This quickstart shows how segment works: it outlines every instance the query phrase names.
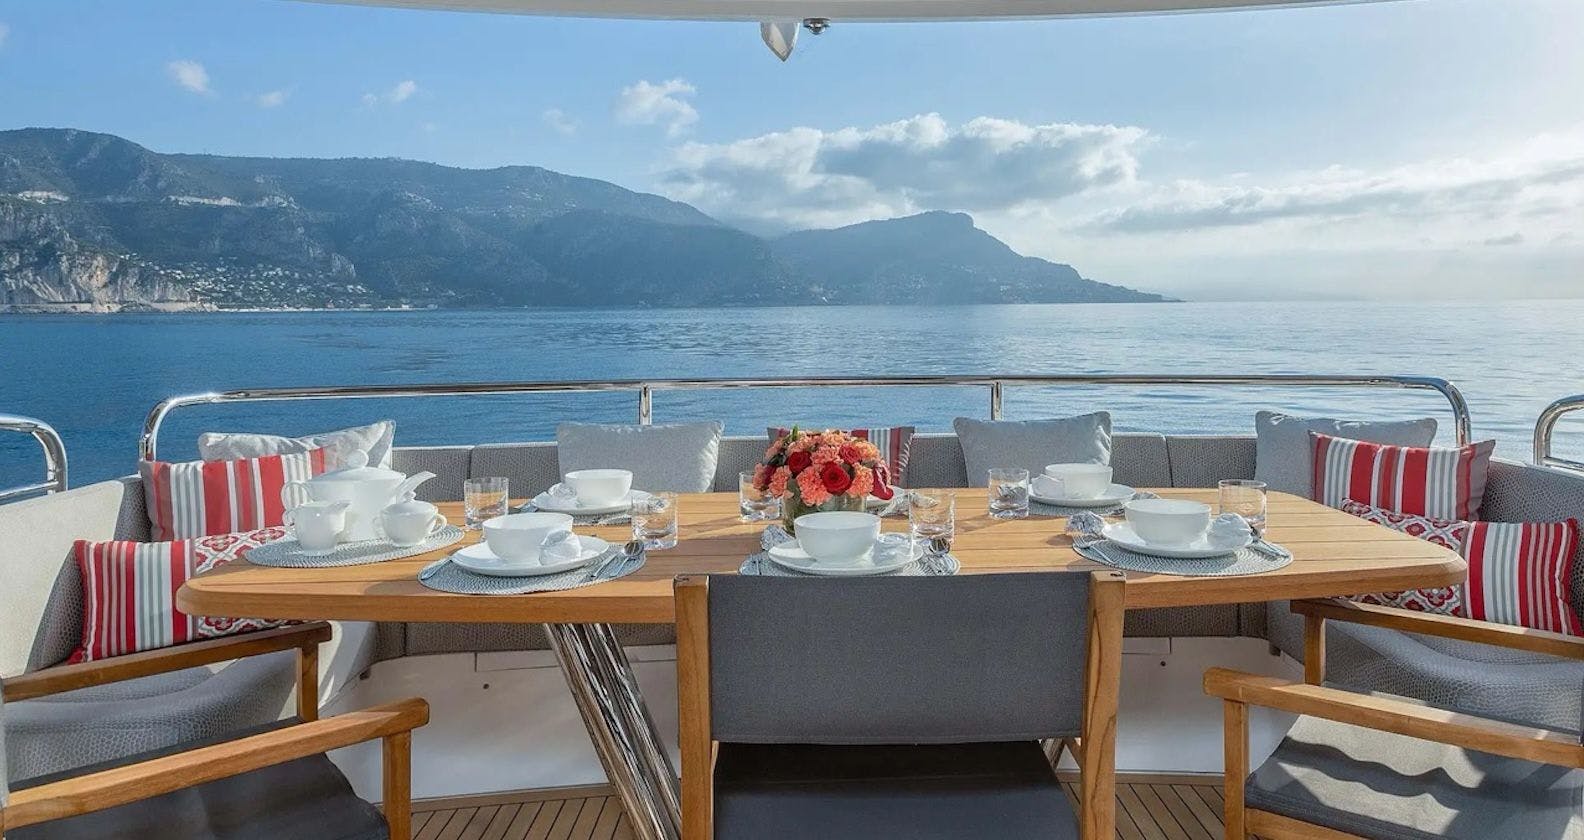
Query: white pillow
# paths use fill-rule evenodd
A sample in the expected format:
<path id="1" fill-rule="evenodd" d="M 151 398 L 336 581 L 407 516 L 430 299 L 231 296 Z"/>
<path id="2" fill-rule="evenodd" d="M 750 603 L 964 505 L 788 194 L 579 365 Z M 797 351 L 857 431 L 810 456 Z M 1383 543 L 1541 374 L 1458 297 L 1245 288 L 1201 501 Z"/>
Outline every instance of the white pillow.
<path id="1" fill-rule="evenodd" d="M 1024 468 L 1029 470 L 1031 477 L 1042 473 L 1046 465 L 1057 463 L 1087 463 L 1110 464 L 1112 416 L 1103 411 L 1070 418 L 1021 421 L 987 421 L 959 417 L 954 420 L 953 426 L 961 445 L 967 477 L 971 486 L 980 486 L 988 481 L 988 471 L 993 468 Z"/>
<path id="2" fill-rule="evenodd" d="M 633 472 L 633 487 L 640 490 L 697 493 L 707 492 L 713 488 L 723 424 L 716 421 L 663 425 L 613 425 L 564 422 L 557 426 L 557 455 L 561 475 L 574 470 L 597 468 L 620 468 Z"/>
<path id="3" fill-rule="evenodd" d="M 243 433 L 205 433 L 200 435 L 197 444 L 200 458 L 205 461 L 233 460 L 279 454 L 294 454 L 322 447 L 327 450 L 327 469 L 334 469 L 344 462 L 347 454 L 354 450 L 365 450 L 370 465 L 390 468 L 394 431 L 394 421 L 384 420 L 369 425 L 295 438 L 271 435 Z"/>
<path id="4" fill-rule="evenodd" d="M 1396 446 L 1427 447 L 1431 445 L 1439 426 L 1434 418 L 1393 421 L 1353 421 L 1328 418 L 1302 418 L 1269 411 L 1259 411 L 1255 416 L 1256 439 L 1256 479 L 1266 483 L 1270 491 L 1291 493 L 1304 498 L 1312 498 L 1313 478 L 1313 445 L 1309 436 L 1310 431 L 1331 436 Z"/>

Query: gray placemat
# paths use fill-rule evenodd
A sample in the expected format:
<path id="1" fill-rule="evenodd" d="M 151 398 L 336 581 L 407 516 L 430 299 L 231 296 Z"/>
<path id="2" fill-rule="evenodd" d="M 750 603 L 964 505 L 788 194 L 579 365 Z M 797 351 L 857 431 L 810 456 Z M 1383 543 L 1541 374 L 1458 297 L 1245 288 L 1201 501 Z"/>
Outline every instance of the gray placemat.
<path id="1" fill-rule="evenodd" d="M 1147 491 L 1137 491 L 1131 499 L 1112 505 L 1097 507 L 1082 507 L 1058 505 L 1041 502 L 1031 497 L 1029 505 L 1030 515 L 1048 517 L 1067 517 L 1086 512 L 1102 516 L 1115 516 L 1125 513 L 1124 503 L 1133 499 L 1143 499 L 1158 498 L 1158 495 Z"/>
<path id="2" fill-rule="evenodd" d="M 398 547 L 381 540 L 371 540 L 343 543 L 329 554 L 316 556 L 303 555 L 296 539 L 289 537 L 250 549 L 245 555 L 246 560 L 256 565 L 287 568 L 325 568 L 364 565 L 415 556 L 446 547 L 461 541 L 464 535 L 462 528 L 447 524 L 417 546 Z"/>
<path id="3" fill-rule="evenodd" d="M 910 576 L 948 576 L 956 574 L 960 569 L 960 562 L 950 554 L 922 557 L 896 570 L 863 577 Z M 737 572 L 742 575 L 792 577 L 819 577 L 833 579 L 839 579 L 852 576 L 832 576 L 807 574 L 786 568 L 774 562 L 766 551 L 749 555 Z"/>
<path id="4" fill-rule="evenodd" d="M 1109 541 L 1103 540 L 1091 543 L 1075 543 L 1074 548 L 1083 556 L 1112 567 L 1129 571 L 1187 576 L 1237 576 L 1257 574 L 1281 569 L 1294 562 L 1291 556 L 1278 557 L 1250 548 L 1243 548 L 1227 556 L 1204 559 L 1182 559 L 1158 557 L 1129 550 Z"/>
<path id="5" fill-rule="evenodd" d="M 629 512 L 624 511 L 614 513 L 594 515 L 586 515 L 572 514 L 575 526 L 593 526 L 629 524 L 631 520 Z M 514 509 L 513 512 L 521 513 L 541 511 L 534 503 L 528 502 Z"/>
<path id="6" fill-rule="evenodd" d="M 621 548 L 613 545 L 610 550 L 586 566 L 557 574 L 523 578 L 487 576 L 471 572 L 451 562 L 446 558 L 429 565 L 421 572 L 419 582 L 426 587 L 448 593 L 478 595 L 517 595 L 538 592 L 567 590 L 618 579 L 641 569 L 646 562 L 646 551 L 629 560 L 618 559 L 598 577 L 590 576 L 614 553 L 619 553 Z M 436 566 L 439 570 L 427 579 L 421 576 Z"/>

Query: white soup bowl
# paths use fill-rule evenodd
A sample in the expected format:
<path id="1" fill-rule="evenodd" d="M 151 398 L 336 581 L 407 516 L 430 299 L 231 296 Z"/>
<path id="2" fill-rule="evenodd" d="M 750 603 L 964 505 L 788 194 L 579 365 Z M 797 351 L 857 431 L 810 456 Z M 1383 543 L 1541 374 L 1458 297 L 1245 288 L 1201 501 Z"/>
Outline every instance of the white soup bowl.
<path id="1" fill-rule="evenodd" d="M 1113 470 L 1109 465 L 1086 463 L 1063 463 L 1044 466 L 1044 474 L 1055 480 L 1062 491 L 1061 497 L 1073 499 L 1091 499 L 1098 498 L 1108 490 L 1112 482 Z"/>
<path id="2" fill-rule="evenodd" d="M 796 536 L 802 549 L 817 561 L 833 563 L 849 563 L 855 561 L 874 546 L 880 532 L 881 520 L 877 515 L 853 511 L 830 511 L 806 514 L 795 519 Z"/>
<path id="3" fill-rule="evenodd" d="M 560 530 L 571 530 L 574 522 L 573 517 L 564 513 L 532 512 L 505 515 L 489 519 L 482 523 L 484 538 L 491 552 L 505 560 L 521 562 L 531 562 L 539 560 L 544 540 L 550 533 Z"/>
<path id="4" fill-rule="evenodd" d="M 587 469 L 571 471 L 565 474 L 564 480 L 575 492 L 580 503 L 590 506 L 600 506 L 618 503 L 626 498 L 632 487 L 633 475 L 631 471 L 620 469 Z"/>
<path id="5" fill-rule="evenodd" d="M 1202 537 L 1209 528 L 1211 519 L 1211 506 L 1197 501 L 1174 499 L 1139 499 L 1125 503 L 1126 518 L 1136 534 L 1147 542 L 1168 545 L 1187 545 Z"/>

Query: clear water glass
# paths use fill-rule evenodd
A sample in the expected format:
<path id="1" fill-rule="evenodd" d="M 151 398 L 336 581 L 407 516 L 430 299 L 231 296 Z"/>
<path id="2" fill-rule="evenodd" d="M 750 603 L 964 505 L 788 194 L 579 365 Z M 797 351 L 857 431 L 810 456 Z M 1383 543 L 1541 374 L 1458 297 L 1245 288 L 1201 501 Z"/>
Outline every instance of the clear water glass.
<path id="1" fill-rule="evenodd" d="M 1019 468 L 999 468 L 989 470 L 989 510 L 991 517 L 999 519 L 1025 519 L 1029 514 L 1030 475 L 1028 470 Z"/>
<path id="2" fill-rule="evenodd" d="M 757 488 L 754 481 L 755 471 L 750 470 L 739 473 L 739 494 L 740 510 L 743 521 L 760 521 L 774 519 L 780 517 L 780 501 L 765 490 Z"/>
<path id="3" fill-rule="evenodd" d="M 470 530 L 477 530 L 485 520 L 498 516 L 506 515 L 509 511 L 509 481 L 505 476 L 467 478 L 464 482 L 463 493 L 465 527 Z"/>
<path id="4" fill-rule="evenodd" d="M 1267 486 L 1264 482 L 1239 479 L 1229 479 L 1218 482 L 1219 494 L 1219 514 L 1236 513 L 1249 522 L 1256 536 L 1262 536 L 1266 525 L 1267 513 Z"/>
<path id="5" fill-rule="evenodd" d="M 656 492 L 645 498 L 638 498 L 633 501 L 629 510 L 632 526 L 633 538 L 642 542 L 646 549 L 656 550 L 674 548 L 678 543 L 678 498 L 675 492 Z"/>
<path id="6" fill-rule="evenodd" d="M 912 539 L 918 542 L 927 542 L 936 538 L 954 539 L 955 530 L 955 507 L 956 497 L 954 493 L 934 491 L 926 493 L 914 491 L 909 495 L 908 503 L 909 528 Z"/>

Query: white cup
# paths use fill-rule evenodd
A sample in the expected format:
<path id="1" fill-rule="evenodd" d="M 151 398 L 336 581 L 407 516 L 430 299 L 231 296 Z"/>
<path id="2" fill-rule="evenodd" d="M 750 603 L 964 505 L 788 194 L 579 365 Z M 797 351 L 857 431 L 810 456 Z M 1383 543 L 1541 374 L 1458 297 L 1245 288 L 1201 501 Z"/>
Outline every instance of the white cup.
<path id="1" fill-rule="evenodd" d="M 1043 476 L 1036 480 L 1037 484 L 1036 490 L 1050 498 L 1073 499 L 1097 499 L 1111 487 L 1113 471 L 1109 465 L 1085 463 L 1062 463 L 1045 466 Z"/>
<path id="2" fill-rule="evenodd" d="M 428 510 L 413 510 L 397 511 L 389 509 L 382 511 L 379 521 L 381 531 L 389 542 L 398 547 L 408 547 L 420 544 L 430 536 L 448 524 L 448 520 L 431 505 L 427 505 Z"/>
<path id="3" fill-rule="evenodd" d="M 347 527 L 347 511 L 349 503 L 343 502 L 308 502 L 297 506 L 283 513 L 283 524 L 290 528 L 304 554 L 323 555 L 333 551 Z"/>
<path id="4" fill-rule="evenodd" d="M 1139 499 L 1125 503 L 1126 518 L 1136 534 L 1147 542 L 1168 545 L 1187 545 L 1202 537 L 1209 529 L 1211 518 L 1211 506 L 1200 502 L 1176 499 Z"/>
<path id="5" fill-rule="evenodd" d="M 502 559 L 526 563 L 539 561 L 544 538 L 556 530 L 571 530 L 574 521 L 570 515 L 559 513 L 533 512 L 506 515 L 492 518 L 482 523 L 484 538 L 491 552 Z"/>
<path id="6" fill-rule="evenodd" d="M 817 561 L 837 564 L 854 562 L 874 545 L 880 532 L 880 518 L 876 515 L 853 511 L 814 512 L 797 517 L 794 524 L 798 541 L 802 549 Z"/>
<path id="7" fill-rule="evenodd" d="M 620 469 L 588 469 L 568 472 L 564 477 L 565 483 L 573 489 L 579 502 L 587 507 L 602 506 L 618 503 L 625 499 L 632 488 L 633 476 L 631 471 Z"/>

